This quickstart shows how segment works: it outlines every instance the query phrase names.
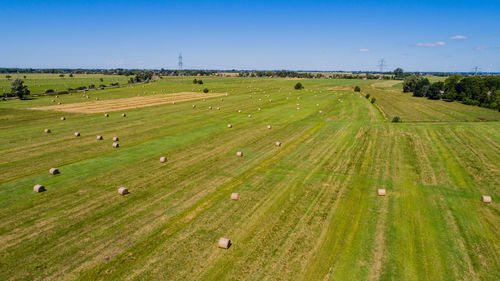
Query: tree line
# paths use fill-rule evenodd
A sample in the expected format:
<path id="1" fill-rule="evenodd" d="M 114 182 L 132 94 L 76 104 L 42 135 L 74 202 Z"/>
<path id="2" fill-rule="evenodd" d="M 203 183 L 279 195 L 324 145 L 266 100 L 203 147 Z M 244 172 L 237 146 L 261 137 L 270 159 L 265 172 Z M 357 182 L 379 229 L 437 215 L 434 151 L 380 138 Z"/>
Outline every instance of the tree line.
<path id="1" fill-rule="evenodd" d="M 500 76 L 481 76 L 477 75 L 464 77 L 460 74 L 454 74 L 442 81 L 431 83 L 428 78 L 418 75 L 410 75 L 405 78 L 403 84 L 403 92 L 412 92 L 414 97 L 426 97 L 433 100 L 457 101 L 464 104 L 473 105 L 500 110 Z"/>

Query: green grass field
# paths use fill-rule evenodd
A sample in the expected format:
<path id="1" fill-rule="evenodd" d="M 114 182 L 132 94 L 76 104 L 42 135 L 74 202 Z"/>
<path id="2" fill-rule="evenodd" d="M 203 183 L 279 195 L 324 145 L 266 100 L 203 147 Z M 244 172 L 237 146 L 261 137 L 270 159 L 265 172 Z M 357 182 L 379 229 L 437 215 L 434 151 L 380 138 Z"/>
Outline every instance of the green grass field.
<path id="1" fill-rule="evenodd" d="M 378 85 L 379 81 L 313 79 L 302 80 L 305 90 L 292 90 L 297 80 L 258 78 L 204 78 L 204 85 L 193 85 L 191 77 L 163 79 L 151 84 L 88 92 L 92 101 L 96 96 L 101 100 L 183 92 L 200 92 L 204 87 L 215 93 L 228 93 L 227 97 L 175 103 L 110 113 L 109 119 L 102 115 L 33 110 L 29 108 L 53 104 L 50 96 L 25 101 L 11 100 L 0 103 L 0 280 L 500 280 L 500 113 L 483 108 L 416 98 L 400 93 L 393 83 Z M 58 97 L 63 104 L 89 102 L 80 93 Z M 219 237 L 231 238 L 233 244 L 228 250 L 216 248 Z M 361 84 L 362 93 L 329 88 Z M 41 193 L 33 192 L 34 184 L 43 184 L 48 191 Z M 480 203 L 480 195 L 492 195 L 492 204 Z M 131 193 L 121 197 L 116 191 L 121 186 L 127 187 Z M 377 98 L 375 106 L 363 97 L 366 92 Z M 120 149 L 112 148 L 112 136 L 119 136 Z M 241 193 L 240 201 L 229 200 L 232 192 Z M 395 114 L 403 119 L 404 123 L 389 123 Z M 376 196 L 378 188 L 387 189 L 387 197 Z M 51 167 L 60 168 L 61 175 L 49 175 Z M 159 156 L 167 156 L 168 163 L 160 163 Z M 44 128 L 51 128 L 52 134 L 44 134 Z M 95 135 L 103 135 L 105 140 L 97 141 Z M 236 151 L 243 151 L 244 157 L 236 157 Z M 81 132 L 81 137 L 73 137 L 75 131 Z"/>
<path id="2" fill-rule="evenodd" d="M 128 82 L 129 77 L 122 75 L 109 75 L 87 74 L 73 74 L 73 77 L 69 77 L 69 74 L 65 74 L 63 78 L 59 77 L 59 74 L 24 74 L 7 74 L 12 77 L 7 79 L 5 74 L 0 75 L 0 93 L 10 93 L 11 82 L 17 78 L 22 79 L 28 87 L 32 94 L 37 94 L 44 93 L 47 89 L 51 89 L 55 91 L 64 91 L 70 88 L 76 88 L 82 86 L 88 87 L 91 83 L 97 87 L 102 84 L 109 86 L 112 83 L 117 83 L 124 84 Z M 99 80 L 102 78 L 103 81 Z"/>

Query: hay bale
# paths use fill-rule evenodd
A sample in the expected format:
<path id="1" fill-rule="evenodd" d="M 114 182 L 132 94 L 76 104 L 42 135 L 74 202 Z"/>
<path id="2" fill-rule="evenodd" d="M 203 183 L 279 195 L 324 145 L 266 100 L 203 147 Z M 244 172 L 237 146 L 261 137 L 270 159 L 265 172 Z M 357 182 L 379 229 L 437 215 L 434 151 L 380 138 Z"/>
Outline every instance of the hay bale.
<path id="1" fill-rule="evenodd" d="M 378 196 L 385 196 L 386 194 L 386 190 L 384 189 L 378 189 Z"/>
<path id="2" fill-rule="evenodd" d="M 258 111 L 261 111 L 261 108 L 259 106 Z"/>
<path id="3" fill-rule="evenodd" d="M 163 156 L 161 157 L 160 158 L 160 162 L 163 163 L 167 162 L 167 158 Z"/>
<path id="4" fill-rule="evenodd" d="M 74 134 L 77 138 L 78 136 L 79 138 L 80 134 L 79 132 L 75 132 Z"/>
<path id="5" fill-rule="evenodd" d="M 58 101 L 58 105 L 61 105 L 63 103 L 59 102 Z"/>
<path id="6" fill-rule="evenodd" d="M 64 117 L 62 117 L 59 119 L 63 121 L 67 119 L 63 116 Z"/>
<path id="7" fill-rule="evenodd" d="M 278 148 L 279 147 L 281 146 L 281 143 L 278 141 L 276 141 L 275 144 Z"/>
<path id="8" fill-rule="evenodd" d="M 297 106 L 297 110 L 300 110 L 299 106 L 298 108 Z"/>
<path id="9" fill-rule="evenodd" d="M 240 199 L 240 194 L 238 193 L 232 193 L 231 196 L 231 200 L 235 200 L 236 201 Z"/>
<path id="10" fill-rule="evenodd" d="M 114 142 L 112 146 L 114 147 L 112 148 L 119 148 L 119 143 Z"/>
<path id="11" fill-rule="evenodd" d="M 297 102 L 297 106 L 300 106 L 299 102 L 298 104 Z"/>
<path id="12" fill-rule="evenodd" d="M 99 134 L 96 138 L 98 139 L 96 140 L 103 140 L 103 137 L 100 135 Z"/>
<path id="13" fill-rule="evenodd" d="M 267 129 L 271 129 L 272 128 L 271 125 L 267 125 Z"/>
<path id="14" fill-rule="evenodd" d="M 196 105 L 192 105 L 193 108 L 196 108 Z"/>
<path id="15" fill-rule="evenodd" d="M 209 110 L 212 110 L 212 106 L 209 106 Z"/>
<path id="16" fill-rule="evenodd" d="M 217 107 L 217 110 L 220 110 L 220 107 Z"/>
<path id="17" fill-rule="evenodd" d="M 232 128 L 232 125 L 230 124 L 227 125 L 228 128 Z"/>
<path id="18" fill-rule="evenodd" d="M 319 105 L 320 104 L 316 104 L 317 108 Z"/>
<path id="19" fill-rule="evenodd" d="M 118 193 L 121 195 L 125 195 L 130 193 L 129 192 L 127 188 L 125 187 L 121 187 L 118 189 Z"/>
<path id="20" fill-rule="evenodd" d="M 126 114 L 124 113 L 123 112 L 122 117 L 126 117 Z"/>
<path id="21" fill-rule="evenodd" d="M 56 168 L 51 168 L 49 171 L 50 174 L 55 175 L 60 173 L 58 169 Z"/>
<path id="22" fill-rule="evenodd" d="M 36 192 L 38 193 L 46 191 L 45 187 L 43 185 L 37 184 L 36 184 L 33 189 L 35 193 Z"/>
<path id="23" fill-rule="evenodd" d="M 100 99 L 96 97 L 95 99 L 96 101 Z"/>
<path id="24" fill-rule="evenodd" d="M 243 152 L 239 151 L 235 154 L 239 157 L 242 157 L 243 156 Z"/>
<path id="25" fill-rule="evenodd" d="M 231 240 L 226 238 L 220 238 L 218 243 L 218 247 L 220 248 L 227 249 L 231 246 Z"/>
<path id="26" fill-rule="evenodd" d="M 241 113 L 242 111 L 243 110 L 238 110 L 238 113 Z"/>
<path id="27" fill-rule="evenodd" d="M 109 117 L 109 114 L 107 113 L 104 114 L 105 117 Z"/>
<path id="28" fill-rule="evenodd" d="M 53 98 L 52 102 L 54 103 L 55 101 Z"/>
<path id="29" fill-rule="evenodd" d="M 45 129 L 44 132 L 47 133 L 51 133 L 51 130 L 49 129 Z"/>
<path id="30" fill-rule="evenodd" d="M 321 115 L 322 111 L 322 110 L 320 110 L 319 112 Z"/>
<path id="31" fill-rule="evenodd" d="M 481 202 L 486 203 L 491 203 L 492 201 L 492 200 L 491 196 L 482 195 L 481 198 Z"/>
<path id="32" fill-rule="evenodd" d="M 175 101 L 172 101 L 172 104 L 175 104 Z"/>
<path id="33" fill-rule="evenodd" d="M 114 142 L 119 141 L 119 138 L 117 137 L 113 137 L 113 139 L 112 139 Z"/>
<path id="34" fill-rule="evenodd" d="M 253 117 L 249 114 L 248 117 L 249 118 Z"/>

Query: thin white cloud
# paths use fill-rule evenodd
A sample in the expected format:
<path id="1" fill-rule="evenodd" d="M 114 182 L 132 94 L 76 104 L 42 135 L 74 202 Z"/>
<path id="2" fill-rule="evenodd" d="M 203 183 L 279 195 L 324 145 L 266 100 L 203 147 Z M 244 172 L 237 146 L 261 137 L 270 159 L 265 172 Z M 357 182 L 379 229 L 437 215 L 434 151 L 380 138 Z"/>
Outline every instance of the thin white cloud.
<path id="1" fill-rule="evenodd" d="M 451 40 L 463 40 L 467 39 L 467 37 L 462 35 L 458 35 L 450 37 Z"/>
<path id="2" fill-rule="evenodd" d="M 363 52 L 367 52 L 370 50 L 368 49 L 361 49 L 358 51 Z"/>
<path id="3" fill-rule="evenodd" d="M 490 47 L 488 46 L 479 46 L 475 48 L 476 50 L 481 51 L 482 50 L 487 49 Z"/>
<path id="4" fill-rule="evenodd" d="M 439 42 L 427 43 L 421 43 L 421 42 L 416 44 L 416 46 L 421 47 L 431 47 L 442 46 L 446 45 L 446 43 L 441 41 L 437 41 Z"/>

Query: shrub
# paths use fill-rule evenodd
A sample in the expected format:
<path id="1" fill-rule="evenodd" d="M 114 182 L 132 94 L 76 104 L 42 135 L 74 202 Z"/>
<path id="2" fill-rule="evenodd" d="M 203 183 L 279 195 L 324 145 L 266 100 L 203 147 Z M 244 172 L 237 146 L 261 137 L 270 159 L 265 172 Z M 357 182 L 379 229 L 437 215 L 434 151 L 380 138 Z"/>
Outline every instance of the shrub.
<path id="1" fill-rule="evenodd" d="M 69 94 L 69 92 L 67 91 L 58 91 L 60 92 L 56 92 L 61 95 L 65 94 Z"/>
<path id="2" fill-rule="evenodd" d="M 392 120 L 393 123 L 398 123 L 402 122 L 401 118 L 397 116 L 394 116 Z"/>
<path id="3" fill-rule="evenodd" d="M 25 96 L 30 94 L 30 92 L 27 86 L 25 84 L 24 86 L 24 81 L 20 79 L 15 79 L 11 84 L 11 93 L 13 96 L 17 96 L 20 100 L 22 100 L 26 97 Z"/>
<path id="4" fill-rule="evenodd" d="M 197 80 L 198 85 L 199 84 L 203 84 L 203 81 L 201 80 Z"/>
<path id="5" fill-rule="evenodd" d="M 48 89 L 44 92 L 47 94 L 54 93 L 54 90 L 52 89 Z"/>
<path id="6" fill-rule="evenodd" d="M 98 86 L 101 88 L 105 88 L 107 86 L 103 84 L 102 84 Z"/>
<path id="7" fill-rule="evenodd" d="M 369 101 L 373 104 L 374 104 L 376 100 L 377 99 L 373 98 Z"/>
<path id="8" fill-rule="evenodd" d="M 79 86 L 81 87 L 77 87 L 76 90 L 84 90 L 88 88 L 84 86 Z"/>
<path id="9" fill-rule="evenodd" d="M 93 84 L 91 84 L 87 87 L 90 89 L 94 89 L 95 87 L 95 85 Z"/>
<path id="10" fill-rule="evenodd" d="M 64 74 L 60 74 L 59 77 L 63 78 L 65 75 Z"/>
<path id="11" fill-rule="evenodd" d="M 304 88 L 304 86 L 299 82 L 295 85 L 294 89 L 295 87 L 295 90 L 300 90 Z"/>
<path id="12" fill-rule="evenodd" d="M 70 72 L 69 77 L 71 77 L 72 79 L 73 75 L 72 72 L 71 74 Z"/>
<path id="13" fill-rule="evenodd" d="M 370 94 L 368 94 L 364 97 L 367 99 L 371 98 L 370 97 Z"/>
<path id="14" fill-rule="evenodd" d="M 197 84 L 198 83 L 197 79 L 194 79 L 193 82 L 193 84 Z"/>
<path id="15" fill-rule="evenodd" d="M 361 90 L 362 89 L 358 86 L 355 86 L 354 91 L 356 92 L 360 92 Z"/>
<path id="16" fill-rule="evenodd" d="M 209 91 L 206 87 L 203 91 L 204 93 L 208 93 Z"/>

